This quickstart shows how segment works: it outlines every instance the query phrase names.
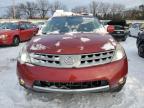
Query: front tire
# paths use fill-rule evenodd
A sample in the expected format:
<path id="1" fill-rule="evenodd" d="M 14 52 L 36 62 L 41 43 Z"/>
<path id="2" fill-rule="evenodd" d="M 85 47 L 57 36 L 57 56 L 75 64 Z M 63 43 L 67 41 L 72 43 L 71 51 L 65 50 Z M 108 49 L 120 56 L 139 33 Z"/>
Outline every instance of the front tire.
<path id="1" fill-rule="evenodd" d="M 13 42 L 13 46 L 18 46 L 20 42 L 20 41 L 19 37 L 14 37 Z"/>
<path id="2" fill-rule="evenodd" d="M 126 38 L 126 36 L 122 38 L 122 41 L 126 41 L 127 36 Z"/>
<path id="3" fill-rule="evenodd" d="M 126 79 L 127 80 L 125 77 L 123 84 L 121 84 L 117 87 L 111 89 L 111 92 L 120 92 L 123 88 L 126 83 Z"/>
<path id="4" fill-rule="evenodd" d="M 111 92 L 119 92 L 123 89 L 124 85 L 122 85 L 118 86 L 118 87 L 111 90 Z"/>
<path id="5" fill-rule="evenodd" d="M 131 36 L 130 30 L 128 33 L 129 36 Z"/>
<path id="6" fill-rule="evenodd" d="M 138 55 L 143 58 L 144 58 L 144 43 L 142 44 L 140 44 L 138 48 Z"/>

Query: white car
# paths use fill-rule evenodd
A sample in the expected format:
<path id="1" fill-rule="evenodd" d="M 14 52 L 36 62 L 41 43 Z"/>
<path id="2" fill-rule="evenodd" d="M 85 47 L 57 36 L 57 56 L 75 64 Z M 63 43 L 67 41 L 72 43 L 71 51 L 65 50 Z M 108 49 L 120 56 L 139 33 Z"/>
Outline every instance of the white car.
<path id="1" fill-rule="evenodd" d="M 43 24 L 39 25 L 39 28 L 38 35 L 42 35 L 42 31 L 45 26 L 46 26 L 47 22 L 46 20 Z"/>
<path id="2" fill-rule="evenodd" d="M 129 29 L 129 34 L 130 36 L 134 36 L 137 37 L 140 33 L 144 31 L 144 23 L 135 23 L 131 24 L 131 25 Z"/>

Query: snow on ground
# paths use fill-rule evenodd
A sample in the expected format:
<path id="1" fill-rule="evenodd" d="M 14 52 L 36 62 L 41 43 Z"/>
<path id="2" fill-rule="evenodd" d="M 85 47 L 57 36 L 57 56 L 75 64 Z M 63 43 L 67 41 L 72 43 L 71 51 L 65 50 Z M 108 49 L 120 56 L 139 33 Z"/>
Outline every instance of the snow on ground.
<path id="1" fill-rule="evenodd" d="M 124 47 L 126 51 L 128 57 L 129 63 L 129 71 L 127 83 L 122 91 L 118 93 L 96 93 L 74 94 L 66 94 L 58 93 L 60 94 L 52 93 L 39 93 L 29 92 L 23 88 L 19 86 L 16 74 L 16 58 L 18 55 L 18 53 L 21 48 L 25 43 L 21 43 L 19 47 L 8 47 L 0 48 L 0 106 L 3 108 L 144 108 L 144 83 L 143 79 L 144 73 L 144 59 L 139 57 L 137 54 L 136 42 L 136 38 L 131 38 L 129 37 L 126 42 L 121 43 Z"/>

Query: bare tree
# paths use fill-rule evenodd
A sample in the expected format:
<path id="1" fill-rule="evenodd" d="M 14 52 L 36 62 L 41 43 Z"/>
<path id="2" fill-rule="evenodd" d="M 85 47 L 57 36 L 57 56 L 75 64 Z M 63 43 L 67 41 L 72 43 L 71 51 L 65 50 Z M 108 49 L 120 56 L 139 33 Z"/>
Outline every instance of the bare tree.
<path id="1" fill-rule="evenodd" d="M 144 19 L 144 4 L 143 4 L 139 6 L 139 8 L 142 14 L 142 19 Z"/>
<path id="2" fill-rule="evenodd" d="M 8 18 L 12 18 L 13 16 L 13 7 L 12 6 L 8 7 L 8 9 L 6 11 L 6 15 Z"/>
<path id="3" fill-rule="evenodd" d="M 13 10 L 14 12 L 13 7 L 14 6 L 9 6 L 6 11 L 6 15 L 8 18 L 12 18 L 13 16 Z M 18 7 L 19 6 L 15 6 L 15 18 L 20 18 L 21 14 L 20 16 L 20 11 Z"/>
<path id="4" fill-rule="evenodd" d="M 52 14 L 57 10 L 63 9 L 61 10 L 67 10 L 66 6 L 63 4 L 58 0 L 54 2 L 51 4 L 51 5 L 50 9 Z"/>
<path id="5" fill-rule="evenodd" d="M 50 8 L 50 5 L 48 0 L 38 0 L 37 2 L 39 13 L 41 17 L 41 18 L 45 18 Z"/>
<path id="6" fill-rule="evenodd" d="M 115 14 L 116 13 L 123 12 L 125 10 L 125 6 L 121 4 L 113 4 L 111 7 L 111 12 Z"/>
<path id="7" fill-rule="evenodd" d="M 86 6 L 77 6 L 73 8 L 72 11 L 72 12 L 77 13 L 88 13 L 88 7 Z"/>
<path id="8" fill-rule="evenodd" d="M 107 14 L 110 10 L 111 5 L 109 3 L 105 3 L 101 2 L 99 7 L 101 7 L 101 12 L 105 14 Z"/>
<path id="9" fill-rule="evenodd" d="M 19 3 L 19 8 L 22 14 L 26 14 L 28 18 L 33 18 L 37 13 L 37 4 L 34 2 L 26 2 L 25 4 L 21 3 L 20 5 Z"/>
<path id="10" fill-rule="evenodd" d="M 92 16 L 97 16 L 97 13 L 99 12 L 97 12 L 99 4 L 98 2 L 94 1 L 92 1 L 89 6 L 90 12 L 94 15 Z"/>
<path id="11" fill-rule="evenodd" d="M 110 19 L 109 18 L 111 19 L 116 18 L 120 18 L 124 17 L 123 11 L 125 10 L 125 6 L 120 4 L 112 4 L 112 5 L 108 3 L 105 2 L 104 4 L 104 2 L 92 1 L 89 6 L 90 12 L 93 13 L 93 16 L 96 16 L 102 19 L 108 19 L 106 18 Z"/>
<path id="12" fill-rule="evenodd" d="M 112 15 L 112 19 L 122 19 L 124 15 L 123 12 L 125 10 L 125 6 L 121 4 L 112 4 L 111 7 L 110 12 Z"/>
<path id="13" fill-rule="evenodd" d="M 143 4 L 139 6 L 139 9 L 142 11 L 144 11 L 144 4 Z"/>

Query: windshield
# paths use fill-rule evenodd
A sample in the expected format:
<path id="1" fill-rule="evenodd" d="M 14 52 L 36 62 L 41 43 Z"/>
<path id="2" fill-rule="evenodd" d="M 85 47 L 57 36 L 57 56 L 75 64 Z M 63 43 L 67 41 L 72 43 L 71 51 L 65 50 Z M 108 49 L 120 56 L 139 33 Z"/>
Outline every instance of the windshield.
<path id="1" fill-rule="evenodd" d="M 13 30 L 18 29 L 18 24 L 16 23 L 4 23 L 4 25 L 3 23 L 1 27 L 0 25 L 0 29 L 8 29 Z"/>
<path id="2" fill-rule="evenodd" d="M 48 21 L 47 25 L 46 26 L 43 30 L 43 32 L 44 34 L 49 33 L 61 33 L 76 32 L 95 32 L 96 30 L 101 28 L 102 27 L 103 27 L 99 21 L 98 19 L 91 17 L 84 17 L 77 16 L 73 17 L 54 17 Z"/>

